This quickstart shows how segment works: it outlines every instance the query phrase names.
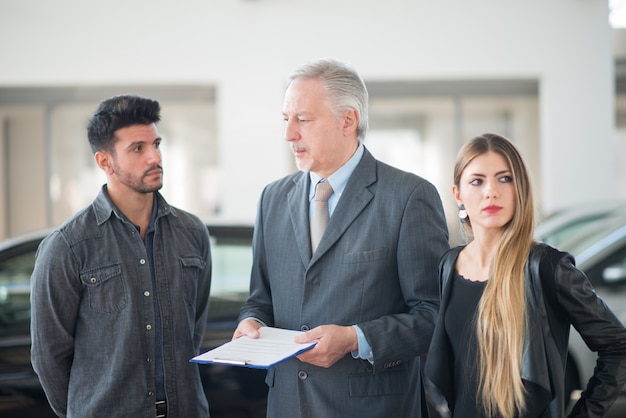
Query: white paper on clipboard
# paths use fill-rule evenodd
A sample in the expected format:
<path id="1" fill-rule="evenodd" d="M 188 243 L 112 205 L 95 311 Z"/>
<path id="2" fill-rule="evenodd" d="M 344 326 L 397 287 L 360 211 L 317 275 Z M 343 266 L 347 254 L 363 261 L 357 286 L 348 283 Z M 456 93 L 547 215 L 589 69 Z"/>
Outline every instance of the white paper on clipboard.
<path id="1" fill-rule="evenodd" d="M 314 347 L 315 341 L 301 344 L 294 342 L 294 337 L 302 333 L 301 331 L 288 330 L 271 327 L 259 327 L 260 337 L 255 339 L 244 336 L 226 343 L 193 358 L 189 361 L 205 364 L 214 363 L 254 368 L 267 369 Z"/>

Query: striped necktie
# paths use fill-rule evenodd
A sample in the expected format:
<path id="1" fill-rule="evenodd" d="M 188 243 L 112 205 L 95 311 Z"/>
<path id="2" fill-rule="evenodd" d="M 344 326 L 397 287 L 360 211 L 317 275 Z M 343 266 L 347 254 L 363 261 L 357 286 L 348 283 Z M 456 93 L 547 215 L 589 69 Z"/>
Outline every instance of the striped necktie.
<path id="1" fill-rule="evenodd" d="M 329 217 L 328 200 L 333 191 L 332 187 L 328 181 L 323 179 L 317 183 L 313 203 L 310 226 L 312 253 L 315 253 L 320 240 L 328 223 Z"/>

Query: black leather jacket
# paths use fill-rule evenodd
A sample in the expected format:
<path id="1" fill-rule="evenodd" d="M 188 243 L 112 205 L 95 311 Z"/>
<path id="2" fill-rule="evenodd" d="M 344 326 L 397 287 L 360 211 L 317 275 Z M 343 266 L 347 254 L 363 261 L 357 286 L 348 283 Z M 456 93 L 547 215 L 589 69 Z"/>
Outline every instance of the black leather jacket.
<path id="1" fill-rule="evenodd" d="M 533 248 L 526 266 L 526 299 L 527 325 L 522 362 L 522 376 L 527 393 L 529 409 L 522 417 L 560 418 L 564 416 L 564 381 L 570 325 L 574 326 L 591 350 L 599 354 L 594 373 L 580 399 L 568 417 L 603 417 L 619 395 L 626 380 L 626 329 L 614 314 L 596 294 L 585 274 L 576 268 L 572 256 L 544 244 L 537 244 Z M 443 319 L 447 306 L 452 274 L 459 253 L 463 247 L 451 248 L 442 258 L 439 267 L 442 295 L 441 306 L 425 367 L 425 375 L 452 406 L 454 389 L 452 363 Z"/>

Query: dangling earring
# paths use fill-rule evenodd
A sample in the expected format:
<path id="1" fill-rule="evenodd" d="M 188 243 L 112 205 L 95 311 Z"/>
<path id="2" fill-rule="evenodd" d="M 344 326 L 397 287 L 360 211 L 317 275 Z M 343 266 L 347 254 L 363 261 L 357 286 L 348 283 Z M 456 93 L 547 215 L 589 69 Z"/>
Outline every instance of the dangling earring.
<path id="1" fill-rule="evenodd" d="M 467 212 L 463 204 L 462 203 L 459 207 L 458 217 L 459 217 L 461 223 L 465 223 L 466 222 L 468 217 Z"/>

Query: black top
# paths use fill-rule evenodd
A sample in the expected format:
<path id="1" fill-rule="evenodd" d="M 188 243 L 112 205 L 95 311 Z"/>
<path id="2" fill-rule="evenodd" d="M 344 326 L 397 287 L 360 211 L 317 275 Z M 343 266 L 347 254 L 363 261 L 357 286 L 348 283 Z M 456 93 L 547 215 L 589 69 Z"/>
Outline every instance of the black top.
<path id="1" fill-rule="evenodd" d="M 454 362 L 454 379 L 455 385 L 454 390 L 455 396 L 454 417 L 478 418 L 484 415 L 477 405 L 476 398 L 478 387 L 477 362 L 478 362 L 477 351 L 476 327 L 475 320 L 479 302 L 487 283 L 468 280 L 462 277 L 455 271 L 452 282 L 449 303 L 445 315 L 445 327 L 452 351 Z"/>

